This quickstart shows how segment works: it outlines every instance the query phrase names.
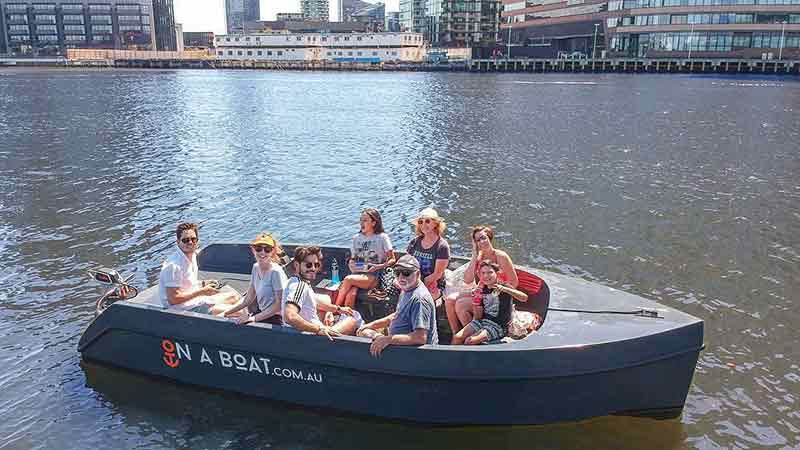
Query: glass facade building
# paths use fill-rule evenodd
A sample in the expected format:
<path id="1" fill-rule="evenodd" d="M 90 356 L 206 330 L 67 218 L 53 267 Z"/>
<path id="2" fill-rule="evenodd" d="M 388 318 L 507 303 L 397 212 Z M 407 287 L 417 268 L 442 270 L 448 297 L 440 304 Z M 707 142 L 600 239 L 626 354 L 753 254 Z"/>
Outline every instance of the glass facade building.
<path id="1" fill-rule="evenodd" d="M 251 22 L 255 22 L 260 20 L 260 4 L 259 0 L 225 0 L 226 22 L 227 34 L 245 33 L 245 24 Z"/>
<path id="2" fill-rule="evenodd" d="M 607 16 L 608 4 L 607 0 L 571 0 L 556 2 L 549 0 L 502 0 L 503 6 L 500 22 L 500 37 L 504 43 L 506 52 L 510 50 L 512 57 L 531 57 L 554 58 L 558 57 L 587 58 L 594 54 L 599 57 L 605 48 L 604 43 L 604 23 Z"/>
<path id="3" fill-rule="evenodd" d="M 173 0 L 152 0 L 153 4 L 155 40 L 156 49 L 162 51 L 178 51 L 177 32 L 174 17 L 174 13 Z"/>
<path id="4" fill-rule="evenodd" d="M 425 38 L 431 45 L 442 46 L 469 47 L 494 44 L 497 38 L 499 20 L 500 0 L 400 0 L 400 24 L 402 30 L 424 33 Z"/>
<path id="5" fill-rule="evenodd" d="M 784 58 L 800 59 L 800 0 L 611 0 L 609 4 L 609 16 L 606 21 L 610 36 L 610 49 L 613 55 L 641 57 L 721 57 L 771 59 Z"/>
<path id="6" fill-rule="evenodd" d="M 6 43 L 4 52 L 16 56 L 53 56 L 60 55 L 68 48 L 97 48 L 143 50 L 155 50 L 154 34 L 152 27 L 153 21 L 152 0 L 94 1 L 69 0 L 63 1 L 14 1 L 0 1 L 0 12 L 2 12 L 2 42 Z"/>

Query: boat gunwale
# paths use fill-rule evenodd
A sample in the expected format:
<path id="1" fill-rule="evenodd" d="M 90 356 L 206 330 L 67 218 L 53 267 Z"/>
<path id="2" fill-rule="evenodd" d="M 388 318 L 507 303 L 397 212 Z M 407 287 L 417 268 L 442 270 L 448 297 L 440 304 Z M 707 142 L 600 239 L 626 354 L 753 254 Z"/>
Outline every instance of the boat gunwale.
<path id="1" fill-rule="evenodd" d="M 346 370 L 350 370 L 426 379 L 471 380 L 491 380 L 495 381 L 533 379 L 546 379 L 565 378 L 611 372 L 655 363 L 688 354 L 702 351 L 706 346 L 702 343 L 698 345 L 644 359 L 639 359 L 630 363 L 590 370 L 563 372 L 559 374 L 538 376 L 522 375 L 493 375 L 489 378 L 485 375 L 472 375 L 460 373 L 456 376 L 431 374 L 421 375 L 413 371 L 399 371 L 395 369 L 384 369 L 374 367 L 366 368 L 362 366 L 344 365 L 338 360 L 321 358 L 309 359 L 304 355 L 296 353 L 277 353 L 271 350 L 270 355 L 277 358 L 284 358 Z M 659 333 L 622 340 L 606 342 L 599 344 L 577 345 L 537 348 L 508 348 L 512 345 L 521 341 L 510 343 L 503 349 L 496 349 L 500 344 L 477 346 L 426 345 L 413 347 L 394 346 L 401 351 L 435 351 L 472 352 L 476 351 L 501 352 L 513 351 L 526 353 L 545 352 L 560 352 L 572 349 L 584 351 L 604 346 L 637 341 L 677 330 L 670 329 Z M 119 301 L 111 305 L 103 314 L 113 308 L 117 309 L 129 307 L 160 313 L 166 313 L 182 318 L 209 320 L 221 324 L 234 324 L 226 319 L 189 311 L 169 310 L 163 307 L 126 301 Z M 294 336 L 299 337 L 326 339 L 328 338 L 307 333 L 291 334 L 273 328 L 279 326 L 258 323 L 246 326 L 252 328 L 261 328 L 288 337 Z M 138 333 L 129 329 L 118 327 L 107 327 L 87 342 L 79 342 L 79 352 L 83 354 L 88 347 L 105 335 L 115 330 Z M 353 336 L 340 336 L 333 339 L 360 344 L 370 345 L 368 338 Z M 252 349 L 248 349 L 235 342 L 221 344 L 213 343 L 214 347 L 223 345 L 227 348 L 235 348 L 243 352 L 259 354 Z M 146 333 L 139 329 L 139 333 L 159 338 L 165 337 Z"/>

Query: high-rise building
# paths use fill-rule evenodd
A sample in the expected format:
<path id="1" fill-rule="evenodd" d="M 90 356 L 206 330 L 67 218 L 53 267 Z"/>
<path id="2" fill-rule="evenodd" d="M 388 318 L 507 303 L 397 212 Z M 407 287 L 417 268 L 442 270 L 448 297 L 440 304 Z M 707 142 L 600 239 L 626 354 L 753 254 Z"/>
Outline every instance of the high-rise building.
<path id="1" fill-rule="evenodd" d="M 400 8 L 400 12 L 399 16 L 401 31 L 409 32 L 422 33 L 427 31 L 426 20 L 426 6 L 427 0 L 400 0 L 399 6 Z"/>
<path id="2" fill-rule="evenodd" d="M 228 34 L 242 33 L 246 32 L 245 27 L 246 22 L 260 21 L 260 0 L 225 0 L 226 18 L 226 26 Z"/>
<path id="3" fill-rule="evenodd" d="M 301 0 L 301 8 L 304 20 L 323 21 L 329 21 L 329 0 Z"/>
<path id="4" fill-rule="evenodd" d="M 494 45 L 497 39 L 499 21 L 500 5 L 500 0 L 429 0 L 426 9 L 426 24 L 427 28 L 426 37 L 432 45 L 441 46 L 472 47 Z"/>
<path id="5" fill-rule="evenodd" d="M 152 0 L 153 4 L 153 8 L 156 49 L 162 51 L 177 51 L 177 39 L 175 22 L 174 17 L 174 13 L 173 0 Z"/>
<path id="6" fill-rule="evenodd" d="M 94 48 L 148 50 L 155 50 L 154 33 L 152 27 L 154 21 L 152 0 L 12 0 L 6 1 L 0 0 L 0 9 L 2 29 L 0 41 L 5 42 L 5 51 L 11 55 L 26 56 L 51 56 L 63 54 L 65 48 Z"/>
<path id="7" fill-rule="evenodd" d="M 400 32 L 400 27 L 399 12 L 389 11 L 391 12 L 386 12 L 385 19 L 384 31 L 389 32 Z"/>

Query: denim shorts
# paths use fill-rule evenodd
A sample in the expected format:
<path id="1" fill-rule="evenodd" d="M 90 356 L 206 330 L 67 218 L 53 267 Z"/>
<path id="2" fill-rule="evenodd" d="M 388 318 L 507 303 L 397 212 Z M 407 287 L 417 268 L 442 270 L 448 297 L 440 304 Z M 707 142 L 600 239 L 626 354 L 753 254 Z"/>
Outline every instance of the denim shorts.
<path id="1" fill-rule="evenodd" d="M 489 341 L 494 341 L 499 340 L 505 337 L 505 333 L 502 327 L 493 321 L 488 319 L 483 319 L 479 320 L 472 320 L 467 326 L 471 328 L 473 332 L 473 335 L 478 333 L 482 330 L 486 330 L 489 335 Z"/>

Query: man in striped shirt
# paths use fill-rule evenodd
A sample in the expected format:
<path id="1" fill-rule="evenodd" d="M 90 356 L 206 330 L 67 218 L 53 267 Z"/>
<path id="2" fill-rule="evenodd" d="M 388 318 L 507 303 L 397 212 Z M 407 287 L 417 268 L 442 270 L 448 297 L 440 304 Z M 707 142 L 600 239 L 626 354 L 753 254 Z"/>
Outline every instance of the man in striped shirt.
<path id="1" fill-rule="evenodd" d="M 329 297 L 314 292 L 311 284 L 316 278 L 322 263 L 322 255 L 320 247 L 313 246 L 309 247 L 297 247 L 292 264 L 296 275 L 290 278 L 282 296 L 281 313 L 283 320 L 283 325 L 289 330 L 300 332 L 308 332 L 329 337 L 341 335 L 353 335 L 358 327 L 363 323 L 359 313 L 348 307 L 342 307 L 332 304 Z M 327 312 L 339 315 L 328 324 L 323 323 L 319 318 L 318 311 Z"/>

